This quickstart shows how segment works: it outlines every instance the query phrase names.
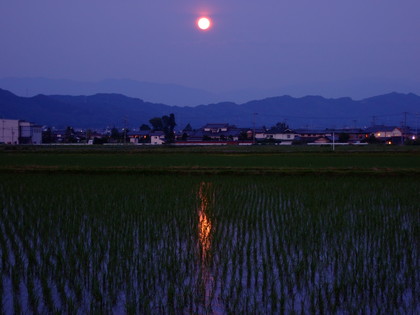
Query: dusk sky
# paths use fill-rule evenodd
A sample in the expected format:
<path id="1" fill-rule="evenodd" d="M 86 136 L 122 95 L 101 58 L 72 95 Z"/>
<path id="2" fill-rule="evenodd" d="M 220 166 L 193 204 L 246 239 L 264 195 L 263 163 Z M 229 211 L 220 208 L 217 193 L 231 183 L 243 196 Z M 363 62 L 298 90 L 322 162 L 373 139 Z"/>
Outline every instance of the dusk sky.
<path id="1" fill-rule="evenodd" d="M 259 1 L 225 0 L 203 1 L 181 0 L 174 1 L 164 0 L 143 1 L 137 0 L 74 0 L 70 1 L 50 0 L 1 0 L 0 5 L 0 40 L 1 46 L 0 77 L 39 77 L 88 81 L 95 81 L 112 78 L 175 84 L 217 92 L 239 89 L 280 89 L 287 86 L 302 87 L 302 93 L 317 93 L 316 89 L 304 91 L 304 87 L 328 85 L 334 82 L 366 82 L 387 81 L 396 83 L 395 91 L 420 93 L 420 88 L 412 90 L 420 81 L 420 0 L 263 0 Z M 207 14 L 213 21 L 213 27 L 207 31 L 200 31 L 195 24 L 197 17 Z"/>

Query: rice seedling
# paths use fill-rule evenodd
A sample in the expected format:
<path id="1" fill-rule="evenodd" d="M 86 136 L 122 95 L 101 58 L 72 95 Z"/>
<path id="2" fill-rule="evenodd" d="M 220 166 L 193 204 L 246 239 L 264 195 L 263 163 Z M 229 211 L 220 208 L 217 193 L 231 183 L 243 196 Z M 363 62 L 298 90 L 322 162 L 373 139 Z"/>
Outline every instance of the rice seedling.
<path id="1" fill-rule="evenodd" d="M 420 311 L 417 299 L 420 280 L 418 242 L 420 215 L 420 181 L 413 176 L 396 183 L 393 177 L 298 177 L 177 176 L 115 174 L 111 175 L 1 175 L 0 183 L 1 216 L 0 227 L 0 256 L 1 272 L 0 293 L 4 313 L 11 314 L 16 311 L 38 313 L 52 312 L 153 313 L 343 313 L 414 313 Z M 22 285 L 27 291 L 27 303 L 22 298 Z"/>

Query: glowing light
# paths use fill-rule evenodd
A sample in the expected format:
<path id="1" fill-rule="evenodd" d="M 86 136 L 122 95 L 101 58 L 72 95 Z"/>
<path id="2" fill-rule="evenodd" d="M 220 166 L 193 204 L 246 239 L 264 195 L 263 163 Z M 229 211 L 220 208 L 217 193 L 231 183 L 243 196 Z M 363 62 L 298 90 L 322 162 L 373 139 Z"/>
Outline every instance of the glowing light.
<path id="1" fill-rule="evenodd" d="M 202 182 L 199 188 L 199 193 L 200 205 L 198 213 L 199 217 L 199 222 L 198 226 L 199 238 L 200 247 L 202 252 L 202 260 L 205 261 L 207 256 L 210 249 L 211 244 L 210 237 L 212 225 L 211 222 L 207 216 L 206 212 L 209 206 L 209 202 L 207 194 L 205 190 L 209 185 L 209 184 Z"/>
<path id="2" fill-rule="evenodd" d="M 197 26 L 202 30 L 207 30 L 211 27 L 212 23 L 210 19 L 211 18 L 205 17 L 200 17 L 197 21 Z"/>
<path id="3" fill-rule="evenodd" d="M 212 223 L 208 215 L 209 208 L 212 196 L 210 194 L 211 183 L 201 182 L 199 187 L 198 194 L 199 199 L 200 203 L 198 210 L 198 234 L 199 246 L 201 257 L 201 280 L 203 285 L 205 298 L 204 305 L 209 305 L 210 301 L 210 291 L 213 287 L 213 278 L 209 266 L 209 261 L 211 257 L 210 253 L 211 243 Z"/>

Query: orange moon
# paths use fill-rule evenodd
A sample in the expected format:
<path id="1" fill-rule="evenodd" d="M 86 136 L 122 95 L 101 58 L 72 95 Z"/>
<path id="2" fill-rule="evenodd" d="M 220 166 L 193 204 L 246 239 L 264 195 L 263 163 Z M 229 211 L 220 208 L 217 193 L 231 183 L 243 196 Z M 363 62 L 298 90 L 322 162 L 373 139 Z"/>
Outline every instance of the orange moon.
<path id="1" fill-rule="evenodd" d="M 197 21 L 197 25 L 199 29 L 204 30 L 208 30 L 211 26 L 212 22 L 211 22 L 210 18 L 206 17 L 200 17 Z"/>

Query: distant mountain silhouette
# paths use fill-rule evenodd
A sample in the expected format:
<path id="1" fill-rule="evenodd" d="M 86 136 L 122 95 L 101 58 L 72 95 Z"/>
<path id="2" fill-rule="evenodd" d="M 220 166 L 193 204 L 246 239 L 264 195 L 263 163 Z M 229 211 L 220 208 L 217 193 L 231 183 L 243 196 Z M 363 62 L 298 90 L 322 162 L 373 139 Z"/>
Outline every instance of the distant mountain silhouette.
<path id="1" fill-rule="evenodd" d="M 92 95 L 98 93 L 114 93 L 126 95 L 132 97 L 138 97 L 150 102 L 182 106 L 193 106 L 203 103 L 216 102 L 219 98 L 214 94 L 205 90 L 190 88 L 173 84 L 162 84 L 147 82 L 142 82 L 126 79 L 109 79 L 96 82 L 88 82 L 60 79 L 32 78 L 0 78 L 0 87 L 8 90 L 18 95 L 27 97 L 42 94 L 50 95 L 54 94 L 65 95 Z"/>
<path id="2" fill-rule="evenodd" d="M 60 127 L 101 128 L 109 126 L 123 127 L 126 120 L 127 126 L 138 128 L 141 124 L 146 123 L 153 117 L 174 113 L 180 130 L 189 122 L 194 128 L 198 128 L 208 123 L 220 123 L 227 122 L 242 127 L 263 126 L 271 126 L 280 121 L 285 121 L 293 128 L 329 128 L 358 127 L 369 126 L 373 119 L 377 124 L 400 125 L 405 118 L 403 113 L 407 112 L 407 124 L 415 127 L 416 122 L 415 113 L 420 112 L 420 97 L 414 94 L 406 94 L 394 93 L 372 97 L 357 101 L 347 98 L 329 99 L 319 96 L 308 96 L 300 98 L 295 98 L 288 96 L 281 96 L 251 101 L 240 105 L 230 102 L 226 102 L 190 107 L 169 106 L 162 104 L 146 102 L 140 99 L 128 97 L 120 94 L 97 94 L 89 96 L 39 95 L 32 97 L 19 97 L 8 91 L 0 89 L 0 118 L 21 119 L 32 121 L 39 124 Z"/>
<path id="3" fill-rule="evenodd" d="M 91 82 L 63 79 L 53 79 L 34 77 L 25 78 L 13 77 L 0 78 L 0 87 L 20 96 L 31 97 L 39 94 L 50 95 L 92 95 L 98 93 L 114 93 L 142 99 L 148 102 L 166 104 L 172 106 L 193 106 L 228 101 L 240 104 L 252 100 L 283 95 L 291 95 L 295 97 L 302 97 L 306 95 L 322 95 L 328 98 L 336 98 L 344 96 L 349 96 L 357 100 L 363 99 L 375 95 L 381 95 L 394 91 L 398 91 L 406 93 L 413 92 L 420 95 L 420 80 L 415 81 L 379 78 L 356 78 L 344 80 L 339 80 L 292 83 L 275 84 L 269 88 L 252 87 L 215 92 L 173 84 L 167 84 L 139 81 L 127 79 L 108 79 L 95 82 Z"/>

